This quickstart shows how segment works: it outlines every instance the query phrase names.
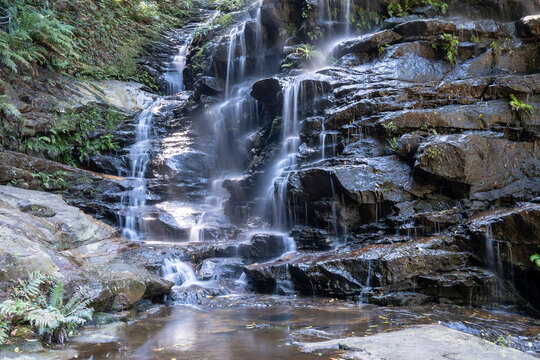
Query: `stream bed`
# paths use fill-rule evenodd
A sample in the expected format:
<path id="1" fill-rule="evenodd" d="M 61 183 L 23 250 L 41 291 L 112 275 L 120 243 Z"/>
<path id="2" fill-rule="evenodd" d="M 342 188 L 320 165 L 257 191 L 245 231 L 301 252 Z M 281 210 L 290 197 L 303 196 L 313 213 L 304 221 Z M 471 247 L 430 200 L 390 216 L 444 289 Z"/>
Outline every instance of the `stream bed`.
<path id="1" fill-rule="evenodd" d="M 82 336 L 74 337 L 70 346 L 77 350 L 79 358 L 88 358 L 175 359 L 309 359 L 320 356 L 327 359 L 340 357 L 342 351 L 330 349 L 315 353 L 304 353 L 299 350 L 298 344 L 355 336 L 365 336 L 400 330 L 408 327 L 427 324 L 439 324 L 495 342 L 503 334 L 510 343 L 501 345 L 518 348 L 540 358 L 540 323 L 530 318 L 502 312 L 442 305 L 407 307 L 383 307 L 345 302 L 329 299 L 245 295 L 239 296 L 231 295 L 212 299 L 208 306 L 181 305 L 160 307 L 148 316 L 121 326 L 114 340 L 100 339 L 100 335 L 92 339 L 91 334 L 107 334 L 98 327 L 84 331 Z"/>

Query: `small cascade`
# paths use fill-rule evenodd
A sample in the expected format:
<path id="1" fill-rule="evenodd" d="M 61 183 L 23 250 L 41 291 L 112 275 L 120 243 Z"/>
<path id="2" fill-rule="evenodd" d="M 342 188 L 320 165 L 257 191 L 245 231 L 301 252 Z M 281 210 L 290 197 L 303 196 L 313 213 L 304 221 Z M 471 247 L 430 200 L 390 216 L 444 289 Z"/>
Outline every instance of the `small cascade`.
<path id="1" fill-rule="evenodd" d="M 371 289 L 371 281 L 372 265 L 372 261 L 368 259 L 368 269 L 367 276 L 365 284 L 362 288 L 361 292 L 360 297 L 361 302 L 366 303 L 368 302 L 367 296 L 369 292 Z"/>
<path id="2" fill-rule="evenodd" d="M 278 230 L 283 230 L 287 227 L 288 221 L 288 214 L 286 214 L 286 201 L 287 187 L 290 171 L 296 169 L 296 154 L 299 144 L 299 110 L 298 108 L 301 95 L 301 89 L 300 82 L 294 81 L 284 89 L 284 96 L 282 114 L 282 146 L 279 159 L 273 169 L 272 173 L 277 175 L 272 180 L 269 192 L 273 199 L 273 221 L 274 227 Z"/>
<path id="3" fill-rule="evenodd" d="M 130 173 L 129 174 L 132 189 L 123 196 L 121 200 L 123 211 L 120 219 L 120 223 L 123 229 L 122 235 L 131 240 L 140 240 L 138 210 L 146 204 L 146 187 L 147 181 L 145 178 L 146 169 L 150 159 L 149 153 L 151 148 L 150 131 L 155 112 L 160 106 L 160 100 L 157 100 L 138 115 L 136 129 L 136 138 L 135 142 L 130 148 L 128 157 Z"/>
<path id="4" fill-rule="evenodd" d="M 229 35 L 230 38 L 228 48 L 227 70 L 226 79 L 225 98 L 229 99 L 231 95 L 231 87 L 232 85 L 241 81 L 245 78 L 245 73 L 247 53 L 245 34 L 245 27 L 246 23 L 244 22 L 237 27 L 232 29 Z M 239 48 L 239 54 L 237 54 L 237 48 Z"/>
<path id="5" fill-rule="evenodd" d="M 192 267 L 176 258 L 168 258 L 163 260 L 163 262 L 161 270 L 161 274 L 164 279 L 175 283 L 177 286 L 186 287 L 196 283 L 197 279 L 194 271 Z"/>
<path id="6" fill-rule="evenodd" d="M 181 45 L 178 48 L 177 54 L 173 58 L 170 67 L 170 71 L 164 74 L 164 79 L 167 84 L 167 95 L 175 94 L 184 90 L 183 76 L 183 72 L 186 65 L 187 58 L 189 47 L 193 39 L 193 34 L 187 34 Z"/>
<path id="7" fill-rule="evenodd" d="M 505 290 L 505 280 L 509 278 L 513 285 L 514 281 L 514 268 L 511 242 L 494 239 L 491 228 L 491 224 L 487 224 L 485 231 L 485 261 L 486 267 L 496 275 L 497 279 L 495 284 L 494 295 L 496 301 L 500 302 L 504 300 Z M 507 251 L 508 269 L 505 269 L 503 262 L 504 249 Z"/>

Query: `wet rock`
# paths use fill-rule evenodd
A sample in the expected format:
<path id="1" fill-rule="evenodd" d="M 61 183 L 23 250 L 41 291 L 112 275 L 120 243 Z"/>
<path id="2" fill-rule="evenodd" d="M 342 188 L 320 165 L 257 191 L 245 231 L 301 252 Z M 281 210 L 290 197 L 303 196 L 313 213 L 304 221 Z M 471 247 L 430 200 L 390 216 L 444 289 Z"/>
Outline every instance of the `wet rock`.
<path id="1" fill-rule="evenodd" d="M 399 156 L 409 162 L 413 162 L 418 149 L 421 144 L 426 141 L 426 137 L 427 133 L 423 132 L 416 131 L 416 132 L 407 133 L 402 136 L 397 140 L 397 144 L 398 150 L 397 152 Z"/>
<path id="2" fill-rule="evenodd" d="M 439 325 L 425 325 L 409 329 L 363 337 L 356 337 L 318 342 L 300 344 L 302 351 L 307 352 L 313 352 L 325 349 L 347 350 L 346 356 L 351 359 L 372 360 L 383 360 L 389 357 L 406 360 L 422 359 L 431 360 L 446 358 L 465 359 L 474 353 L 477 358 L 487 360 L 505 359 L 520 360 L 532 360 L 534 357 L 518 350 L 499 346 L 475 336 L 461 332 Z"/>
<path id="3" fill-rule="evenodd" d="M 422 145 L 419 149 L 415 168 L 437 176 L 447 182 L 465 185 L 461 190 L 455 189 L 459 193 L 455 196 L 470 196 L 471 198 L 492 200 L 513 194 L 522 193 L 528 189 L 533 189 L 539 175 L 535 165 L 538 161 L 540 154 L 533 143 L 514 142 L 491 135 L 473 134 L 457 134 L 451 135 L 437 136 L 431 141 Z"/>
<path id="4" fill-rule="evenodd" d="M 452 105 L 439 107 L 435 109 L 418 109 L 398 111 L 386 116 L 380 120 L 380 124 L 391 125 L 395 126 L 400 132 L 407 132 L 413 130 L 428 129 L 435 129 L 441 131 L 474 130 L 491 129 L 499 127 L 516 126 L 520 125 L 519 121 L 508 105 L 507 101 L 497 100 L 496 101 L 480 102 L 469 105 Z"/>
<path id="5" fill-rule="evenodd" d="M 282 89 L 281 84 L 278 79 L 274 78 L 268 78 L 270 79 L 259 80 L 253 84 L 251 92 L 251 96 L 258 100 L 258 101 L 272 105 L 273 104 L 278 104 L 280 101 L 280 93 Z"/>
<path id="6" fill-rule="evenodd" d="M 113 176 L 99 174 L 65 165 L 57 162 L 10 151 L 2 151 L 0 155 L 0 185 L 11 184 L 18 187 L 34 190 L 41 188 L 55 192 L 61 192 L 65 200 L 70 204 L 78 207 L 100 219 L 113 223 L 117 220 L 118 204 L 120 200 L 119 193 L 125 189 L 121 183 L 122 178 Z"/>
<path id="7" fill-rule="evenodd" d="M 332 248 L 333 243 L 335 240 L 325 231 L 321 229 L 306 227 L 294 227 L 290 235 L 293 237 L 296 244 L 297 250 L 328 250 Z"/>
<path id="8" fill-rule="evenodd" d="M 38 270 L 64 281 L 68 295 L 80 286 L 86 286 L 96 309 L 126 309 L 144 297 L 161 296 L 169 292 L 172 284 L 147 271 L 141 263 L 127 262 L 123 259 L 123 252 L 133 245 L 126 240 L 117 236 L 117 230 L 86 215 L 76 208 L 69 206 L 57 195 L 5 186 L 0 186 L 2 197 L 0 204 L 0 235 L 2 239 L 0 243 L 0 265 L 3 279 L 25 278 L 29 272 Z M 44 208 L 54 210 L 47 216 L 41 216 L 38 210 Z M 8 290 L 9 282 L 1 282 L 0 287 L 1 292 Z"/>
<path id="9" fill-rule="evenodd" d="M 260 291 L 272 291 L 279 282 L 290 278 L 296 290 L 303 294 L 343 298 L 353 298 L 362 297 L 373 298 L 373 302 L 392 304 L 417 304 L 432 300 L 446 302 L 467 304 L 471 301 L 480 304 L 490 298 L 494 278 L 491 274 L 468 270 L 469 254 L 450 250 L 448 239 L 441 237 L 419 238 L 413 240 L 393 238 L 389 244 L 374 245 L 351 251 L 335 251 L 324 253 L 303 253 L 288 255 L 272 262 L 247 266 L 245 272 L 249 283 Z M 424 294 L 419 296 L 408 296 L 412 292 Z"/>
<path id="10" fill-rule="evenodd" d="M 540 233 L 540 225 L 537 220 L 540 215 L 540 205 L 529 203 L 517 207 L 506 209 L 483 212 L 474 216 L 466 222 L 469 230 L 477 239 L 481 240 L 478 245 L 484 246 L 486 240 L 495 242 L 500 241 L 505 243 L 502 249 L 501 260 L 519 268 L 533 270 L 535 265 L 529 260 L 530 255 L 537 252 L 539 243 L 538 236 Z"/>
<path id="11" fill-rule="evenodd" d="M 203 261 L 197 265 L 197 271 L 199 278 L 203 280 L 207 280 L 223 278 L 233 278 L 237 279 L 242 273 L 245 265 L 245 260 L 241 258 L 210 258 Z"/>
<path id="12" fill-rule="evenodd" d="M 378 52 L 379 47 L 392 44 L 393 43 L 400 40 L 402 36 L 391 30 L 384 30 L 376 33 L 364 35 L 359 37 L 341 42 L 332 51 L 334 57 L 339 58 L 350 53 L 373 53 Z"/>
<path id="13" fill-rule="evenodd" d="M 223 80 L 216 78 L 207 76 L 203 76 L 197 81 L 196 86 L 197 90 L 196 94 L 200 97 L 202 95 L 208 95 L 212 96 L 224 91 L 224 85 Z"/>
<path id="14" fill-rule="evenodd" d="M 238 244 L 237 251 L 238 256 L 246 259 L 250 262 L 265 261 L 279 256 L 286 251 L 286 244 L 283 235 L 279 234 L 254 234 L 249 241 Z"/>
<path id="15" fill-rule="evenodd" d="M 532 15 L 521 18 L 516 24 L 517 31 L 519 36 L 523 38 L 533 38 L 540 39 L 540 15 Z"/>

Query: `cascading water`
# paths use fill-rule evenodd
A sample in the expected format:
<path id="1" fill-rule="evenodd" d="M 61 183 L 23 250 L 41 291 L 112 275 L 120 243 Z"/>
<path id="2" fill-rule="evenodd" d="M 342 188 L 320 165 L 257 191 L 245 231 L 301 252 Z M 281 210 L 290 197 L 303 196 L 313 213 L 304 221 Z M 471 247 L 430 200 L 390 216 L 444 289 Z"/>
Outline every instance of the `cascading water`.
<path id="1" fill-rule="evenodd" d="M 127 194 L 122 197 L 123 216 L 120 222 L 123 229 L 122 235 L 131 240 L 140 240 L 138 210 L 146 204 L 146 183 L 145 174 L 150 157 L 149 153 L 151 146 L 151 141 L 149 135 L 155 111 L 160 107 L 160 100 L 157 100 L 139 114 L 136 126 L 136 137 L 135 142 L 130 148 L 128 157 L 130 173 L 129 178 L 132 188 Z"/>

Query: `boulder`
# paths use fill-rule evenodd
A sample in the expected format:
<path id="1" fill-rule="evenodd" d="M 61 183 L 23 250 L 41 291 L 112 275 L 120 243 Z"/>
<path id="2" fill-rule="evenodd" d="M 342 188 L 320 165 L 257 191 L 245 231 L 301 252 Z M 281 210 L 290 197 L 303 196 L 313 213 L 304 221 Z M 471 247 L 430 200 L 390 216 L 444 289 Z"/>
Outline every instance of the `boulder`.
<path id="1" fill-rule="evenodd" d="M 374 53 L 378 52 L 379 48 L 397 42 L 403 37 L 392 30 L 384 30 L 379 32 L 364 35 L 351 39 L 346 40 L 338 44 L 332 51 L 333 57 L 340 58 L 345 55 L 351 53 Z"/>
<path id="2" fill-rule="evenodd" d="M 3 279 L 25 278 L 29 272 L 38 270 L 64 281 L 68 294 L 80 286 L 87 287 L 95 308 L 121 310 L 129 307 L 144 297 L 161 296 L 169 292 L 173 284 L 162 279 L 144 269 L 144 264 L 127 261 L 123 258 L 123 252 L 133 245 L 125 239 L 118 237 L 117 230 L 95 219 L 68 205 L 57 195 L 5 186 L 0 186 L 0 238 L 0 267 Z M 10 283 L 5 280 L 0 285 L 2 296 L 6 296 Z"/>
<path id="3" fill-rule="evenodd" d="M 434 175 L 450 184 L 465 185 L 459 189 L 455 188 L 454 195 L 486 200 L 494 200 L 506 196 L 525 193 L 529 189 L 531 195 L 540 175 L 536 165 L 540 158 L 540 150 L 534 142 L 513 142 L 492 134 L 469 133 L 437 136 L 432 140 L 419 147 L 415 169 Z"/>
<path id="4" fill-rule="evenodd" d="M 526 38 L 533 38 L 540 39 L 540 15 L 530 15 L 520 19 L 516 24 L 517 32 L 519 37 Z"/>
<path id="5" fill-rule="evenodd" d="M 281 101 L 279 96 L 282 90 L 281 84 L 277 78 L 269 78 L 267 79 L 259 80 L 253 84 L 251 92 L 251 96 L 261 102 L 266 103 L 270 105 L 277 104 Z"/>
<path id="6" fill-rule="evenodd" d="M 476 359 L 487 360 L 507 359 L 512 360 L 533 360 L 535 357 L 513 348 L 503 347 L 470 334 L 448 328 L 441 325 L 423 325 L 408 329 L 362 337 L 353 337 L 309 343 L 300 343 L 300 350 L 312 353 L 327 349 L 346 350 L 345 358 L 363 360 L 381 360 L 389 358 L 407 360 L 423 359 L 428 360 L 436 360 L 445 358 L 459 360 L 469 359 L 472 353 Z"/>

